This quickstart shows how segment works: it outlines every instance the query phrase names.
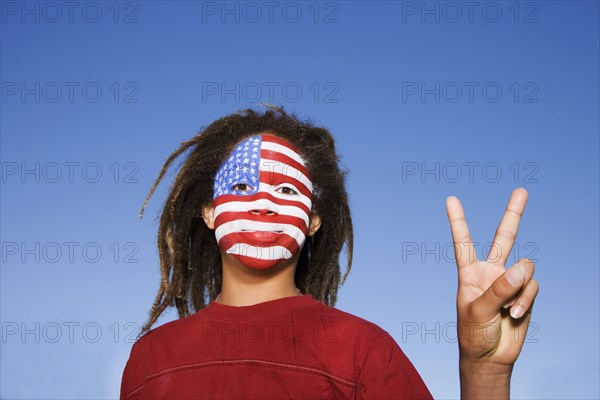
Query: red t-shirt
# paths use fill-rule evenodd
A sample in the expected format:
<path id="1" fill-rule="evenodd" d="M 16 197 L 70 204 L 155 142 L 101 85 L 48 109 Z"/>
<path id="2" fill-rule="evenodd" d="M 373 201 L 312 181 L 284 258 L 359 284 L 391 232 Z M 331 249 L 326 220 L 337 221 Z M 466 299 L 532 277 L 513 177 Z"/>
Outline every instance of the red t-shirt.
<path id="1" fill-rule="evenodd" d="M 149 398 L 180 399 L 202 398 L 251 399 L 382 399 L 433 398 L 418 373 L 391 336 L 375 324 L 317 301 L 309 294 L 282 298 L 249 306 L 236 307 L 213 302 L 193 315 L 167 323 L 147 333 L 133 347 L 123 374 L 120 399 L 145 399 Z"/>

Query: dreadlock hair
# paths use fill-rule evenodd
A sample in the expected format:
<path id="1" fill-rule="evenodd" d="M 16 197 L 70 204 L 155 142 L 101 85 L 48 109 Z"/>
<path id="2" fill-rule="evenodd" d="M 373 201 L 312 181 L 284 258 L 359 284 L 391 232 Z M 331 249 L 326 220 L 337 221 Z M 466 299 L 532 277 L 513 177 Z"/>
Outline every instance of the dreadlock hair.
<path id="1" fill-rule="evenodd" d="M 315 235 L 307 238 L 300 254 L 295 275 L 295 285 L 304 293 L 310 294 L 317 300 L 331 306 L 336 305 L 338 289 L 345 281 L 351 269 L 353 249 L 353 228 L 347 193 L 345 187 L 346 170 L 340 167 L 334 139 L 327 129 L 315 126 L 309 121 L 303 121 L 275 106 L 267 105 L 269 109 L 262 114 L 250 109 L 242 110 L 216 120 L 190 140 L 183 142 L 179 148 L 168 157 L 146 199 L 139 214 L 140 219 L 145 207 L 172 162 L 188 149 L 192 149 L 179 171 L 171 187 L 160 218 L 157 242 L 159 253 L 161 277 L 160 286 L 146 323 L 142 328 L 139 337 L 146 334 L 168 306 L 175 306 L 181 319 L 203 308 L 216 298 L 221 289 L 222 279 L 222 269 L 220 252 L 214 231 L 207 227 L 202 217 L 202 206 L 212 205 L 214 177 L 220 166 L 239 141 L 249 136 L 266 132 L 274 134 L 290 142 L 298 151 L 305 161 L 314 188 L 312 212 L 320 215 L 322 223 Z M 339 256 L 346 243 L 347 263 L 345 273 L 340 284 L 340 269 Z"/>

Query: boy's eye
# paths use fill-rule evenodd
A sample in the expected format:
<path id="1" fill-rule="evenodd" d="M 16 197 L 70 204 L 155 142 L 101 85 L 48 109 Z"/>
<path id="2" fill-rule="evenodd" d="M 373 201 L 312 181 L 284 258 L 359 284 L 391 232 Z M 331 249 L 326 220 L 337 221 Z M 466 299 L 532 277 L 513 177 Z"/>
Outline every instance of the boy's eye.
<path id="1" fill-rule="evenodd" d="M 279 188 L 276 190 L 283 194 L 290 195 L 297 195 L 298 193 L 298 192 L 290 187 L 286 186 L 284 186 Z"/>
<path id="2" fill-rule="evenodd" d="M 232 187 L 232 190 L 244 192 L 252 189 L 251 188 L 249 185 L 248 185 L 244 183 L 240 183 L 235 185 Z"/>

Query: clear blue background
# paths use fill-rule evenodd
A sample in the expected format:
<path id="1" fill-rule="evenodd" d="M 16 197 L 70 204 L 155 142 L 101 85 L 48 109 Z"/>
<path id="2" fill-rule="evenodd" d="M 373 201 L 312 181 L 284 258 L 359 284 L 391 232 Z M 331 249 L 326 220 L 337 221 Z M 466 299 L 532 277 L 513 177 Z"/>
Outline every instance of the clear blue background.
<path id="1" fill-rule="evenodd" d="M 145 321 L 159 284 L 158 257 L 155 245 L 158 215 L 179 160 L 159 188 L 141 222 L 136 214 L 167 156 L 202 127 L 228 113 L 269 100 L 329 128 L 336 137 L 344 165 L 350 170 L 348 183 L 356 235 L 354 266 L 336 307 L 371 320 L 390 332 L 413 362 L 436 398 L 458 398 L 458 352 L 454 337 L 456 269 L 447 246 L 451 239 L 445 211 L 445 197 L 456 194 L 462 201 L 480 257 L 493 236 L 512 189 L 523 185 L 531 194 L 511 261 L 527 256 L 537 260 L 536 277 L 542 286 L 535 305 L 529 337 L 513 374 L 512 393 L 515 398 L 599 398 L 599 9 L 597 1 L 481 2 L 472 13 L 461 3 L 357 1 L 278 3 L 270 20 L 267 6 L 226 3 L 235 14 L 223 14 L 222 2 L 80 2 L 71 16 L 62 2 L 51 4 L 1 2 L 1 152 L 3 173 L 1 201 L 1 317 L 2 323 L 1 398 L 116 398 L 135 329 Z M 433 94 L 409 94 L 415 83 L 434 90 Z M 470 101 L 465 81 L 477 85 Z M 159 324 L 177 317 L 171 311 Z M 76 242 L 70 259 L 67 243 Z M 66 85 L 75 87 L 71 102 Z M 413 166 L 419 167 L 415 175 L 405 174 Z M 420 174 L 438 167 L 440 173 Z M 472 180 L 466 162 L 474 166 Z M 465 89 L 457 98 L 456 85 Z M 103 175 L 93 183 L 98 168 Z M 74 165 L 70 183 L 68 165 Z M 456 180 L 457 164 L 463 174 Z M 59 99 L 55 87 L 64 88 Z"/>

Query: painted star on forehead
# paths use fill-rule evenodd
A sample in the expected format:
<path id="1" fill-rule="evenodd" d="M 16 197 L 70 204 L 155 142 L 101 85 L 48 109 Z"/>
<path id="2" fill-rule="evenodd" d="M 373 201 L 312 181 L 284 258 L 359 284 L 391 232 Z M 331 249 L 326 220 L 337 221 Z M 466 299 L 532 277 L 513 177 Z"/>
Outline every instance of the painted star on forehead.
<path id="1" fill-rule="evenodd" d="M 213 194 L 215 198 L 221 195 L 229 193 L 236 195 L 245 196 L 258 192 L 260 183 L 259 175 L 260 171 L 258 161 L 260 158 L 260 150 L 262 143 L 262 139 L 260 135 L 255 135 L 243 140 L 242 142 L 235 146 L 232 152 L 223 163 L 215 176 L 215 180 L 218 186 L 216 186 Z M 234 186 L 242 183 L 248 184 L 250 186 L 246 191 L 233 190 Z"/>

